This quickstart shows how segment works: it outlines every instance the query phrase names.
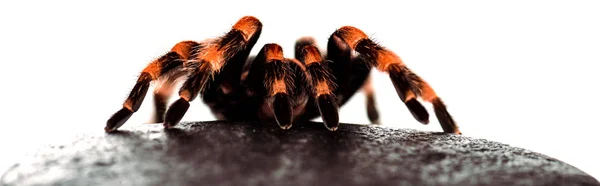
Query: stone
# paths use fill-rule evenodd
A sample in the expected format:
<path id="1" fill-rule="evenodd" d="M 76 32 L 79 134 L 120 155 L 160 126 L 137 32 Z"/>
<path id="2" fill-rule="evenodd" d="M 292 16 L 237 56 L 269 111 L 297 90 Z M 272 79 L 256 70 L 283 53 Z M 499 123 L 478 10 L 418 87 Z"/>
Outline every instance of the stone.
<path id="1" fill-rule="evenodd" d="M 503 185 L 600 185 L 596 179 L 576 168 L 558 160 L 538 153 L 496 142 L 459 135 L 403 129 L 395 129 L 377 126 L 344 124 L 335 132 L 327 131 L 322 123 L 313 122 L 295 126 L 288 130 L 251 123 L 212 121 L 208 122 L 182 122 L 174 129 L 166 130 L 159 124 L 127 125 L 115 133 L 105 134 L 100 126 L 96 132 L 78 134 L 72 141 L 44 146 L 39 152 L 11 167 L 0 180 L 3 185 L 348 185 Z"/>

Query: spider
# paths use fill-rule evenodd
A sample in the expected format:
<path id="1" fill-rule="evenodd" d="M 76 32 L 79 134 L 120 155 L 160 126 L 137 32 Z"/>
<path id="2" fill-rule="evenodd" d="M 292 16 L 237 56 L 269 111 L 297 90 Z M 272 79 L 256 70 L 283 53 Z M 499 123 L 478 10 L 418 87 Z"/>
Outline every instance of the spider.
<path id="1" fill-rule="evenodd" d="M 283 129 L 290 129 L 293 123 L 309 121 L 320 116 L 327 130 L 335 131 L 339 125 L 338 108 L 343 105 L 361 88 L 366 94 L 367 115 L 372 124 L 377 124 L 379 115 L 375 105 L 373 90 L 370 80 L 371 67 L 387 73 L 399 97 L 416 120 L 424 124 L 429 124 L 429 113 L 417 98 L 431 103 L 437 118 L 445 133 L 461 134 L 445 105 L 428 83 L 409 69 L 395 53 L 376 43 L 358 28 L 350 26 L 339 27 L 329 38 L 326 53 L 320 51 L 312 37 L 302 37 L 295 42 L 294 58 L 284 58 L 282 47 L 274 43 L 265 44 L 256 55 L 250 56 L 250 52 L 259 38 L 262 28 L 260 20 L 252 16 L 245 16 L 238 20 L 229 32 L 220 37 L 200 42 L 190 41 L 179 42 L 167 53 L 153 61 L 143 70 L 121 109 L 112 115 L 108 120 L 105 129 L 106 133 L 115 131 L 122 125 L 139 109 L 152 82 L 156 84 L 154 94 L 154 123 L 161 123 L 168 129 L 176 126 L 187 111 L 191 102 L 199 95 L 218 120 L 241 121 L 258 121 L 262 123 L 276 123 Z M 176 82 L 181 79 L 185 79 L 178 93 L 180 97 L 167 108 L 167 101 L 173 91 Z"/>

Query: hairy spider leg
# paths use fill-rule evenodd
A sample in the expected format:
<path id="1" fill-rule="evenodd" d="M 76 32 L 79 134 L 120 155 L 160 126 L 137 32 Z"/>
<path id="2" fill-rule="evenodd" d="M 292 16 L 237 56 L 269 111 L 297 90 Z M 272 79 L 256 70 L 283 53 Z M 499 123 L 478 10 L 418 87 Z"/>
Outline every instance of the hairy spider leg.
<path id="1" fill-rule="evenodd" d="M 247 95 L 246 87 L 242 84 L 243 76 L 247 70 L 248 61 L 251 50 L 255 45 L 259 38 L 262 30 L 262 24 L 256 19 L 244 19 L 242 18 L 224 38 L 231 41 L 223 41 L 224 45 L 238 45 L 239 41 L 244 41 L 245 47 L 236 53 L 228 54 L 232 56 L 223 67 L 220 72 L 215 74 L 204 91 L 201 94 L 203 102 L 209 107 L 213 115 L 219 120 L 240 121 L 256 120 L 256 111 L 258 107 L 257 99 Z"/>
<path id="2" fill-rule="evenodd" d="M 335 40 L 330 39 L 328 45 L 326 59 L 319 65 L 325 68 L 329 77 L 329 81 L 328 85 L 332 85 L 331 90 L 338 109 L 335 115 L 331 114 L 324 115 L 321 111 L 321 108 L 316 104 L 308 104 L 304 114 L 301 118 L 306 121 L 313 119 L 319 116 L 323 119 L 324 123 L 328 122 L 322 117 L 326 117 L 331 121 L 339 119 L 339 107 L 343 106 L 361 87 L 367 92 L 365 94 L 370 102 L 367 102 L 367 115 L 372 123 L 378 123 L 379 113 L 375 107 L 374 100 L 373 89 L 367 90 L 371 84 L 366 81 L 370 73 L 370 67 L 359 61 L 359 59 L 351 55 L 351 49 L 342 41 L 338 39 L 340 44 L 337 44 Z M 295 56 L 298 60 L 304 58 L 304 48 L 310 46 L 318 50 L 313 37 L 302 37 L 297 40 L 295 46 Z M 317 102 L 312 97 L 310 102 Z M 332 114 L 335 107 L 331 107 Z"/>
<path id="3" fill-rule="evenodd" d="M 164 117 L 169 99 L 173 93 L 176 84 L 178 79 L 187 75 L 187 71 L 182 69 L 174 72 L 167 76 L 156 81 L 155 88 L 153 95 L 154 104 L 153 115 L 149 123 L 160 123 L 164 122 Z M 200 44 L 194 41 L 184 41 L 175 45 L 171 50 L 177 52 L 181 56 L 182 56 L 184 61 L 186 61 L 190 58 L 190 54 L 194 51 L 199 49 Z"/>
<path id="4" fill-rule="evenodd" d="M 371 71 L 371 66 L 366 65 L 362 56 L 352 55 L 352 49 L 342 40 L 338 37 L 330 36 L 327 46 L 327 59 L 334 62 L 330 65 L 335 76 L 338 77 L 337 82 L 339 87 L 336 93 L 339 97 L 339 104 L 342 105 L 351 99 L 361 87 L 365 90 L 365 95 L 367 99 L 367 115 L 371 123 L 375 124 L 379 122 L 379 113 L 375 106 L 374 91 L 372 88 L 369 80 Z"/>
<path id="5" fill-rule="evenodd" d="M 157 80 L 166 78 L 167 79 L 180 75 L 184 69 L 182 68 L 185 60 L 189 57 L 189 53 L 190 47 L 196 44 L 194 41 L 184 41 L 175 45 L 171 50 L 171 51 L 150 63 L 141 73 L 137 81 L 126 100 L 124 101 L 123 108 L 112 115 L 109 119 L 104 129 L 107 132 L 111 132 L 116 130 L 120 127 L 138 110 L 142 103 L 150 86 L 150 83 Z"/>
<path id="6" fill-rule="evenodd" d="M 287 129 L 291 128 L 294 120 L 294 105 L 292 105 L 294 88 L 294 73 L 290 66 L 290 61 L 284 58 L 282 47 L 276 44 L 270 43 L 264 45 L 259 52 L 250 65 L 247 77 L 245 82 L 251 94 L 260 99 L 261 101 L 257 106 L 260 108 L 256 114 L 259 120 L 269 122 L 272 118 L 283 129 Z"/>
<path id="7" fill-rule="evenodd" d="M 183 84 L 179 92 L 180 98 L 167 109 L 163 125 L 167 128 L 171 128 L 178 124 L 189 108 L 189 102 L 194 100 L 200 94 L 204 96 L 215 92 L 209 90 L 208 86 L 213 87 L 217 85 L 215 79 L 224 80 L 219 82 L 232 87 L 224 87 L 225 89 L 230 88 L 235 88 L 239 83 L 239 77 L 241 73 L 237 73 L 237 78 L 222 78 L 231 73 L 235 73 L 237 68 L 241 69 L 244 61 L 240 59 L 246 58 L 259 36 L 262 28 L 262 24 L 257 18 L 250 16 L 244 16 L 233 25 L 231 30 L 223 36 L 202 44 L 202 47 L 191 55 L 190 60 L 186 63 L 186 67 L 191 69 L 187 79 Z M 227 74 L 221 76 L 218 75 L 223 72 Z"/>
<path id="8" fill-rule="evenodd" d="M 338 130 L 339 122 L 339 108 L 336 96 L 334 93 L 336 86 L 335 81 L 334 83 L 335 78 L 328 66 L 329 61 L 322 59 L 322 54 L 314 43 L 308 42 L 304 43 L 298 43 L 297 45 L 296 58 L 306 66 L 306 72 L 308 73 L 308 77 L 312 99 L 316 101 L 310 104 L 316 104 L 317 108 L 326 128 L 332 131 Z"/>
<path id="9" fill-rule="evenodd" d="M 409 110 L 417 120 L 424 124 L 429 123 L 427 110 L 417 100 L 418 96 L 424 101 L 432 103 L 437 118 L 444 132 L 449 133 L 461 134 L 455 122 L 447 110 L 445 105 L 428 83 L 409 69 L 395 53 L 376 43 L 369 38 L 364 32 L 357 28 L 350 26 L 344 26 L 335 31 L 331 37 L 338 38 L 342 40 L 352 49 L 361 54 L 358 58 L 363 58 L 368 66 L 375 67 L 382 72 L 387 72 L 400 98 L 405 104 Z"/>
<path id="10" fill-rule="evenodd" d="M 369 76 L 364 83 L 362 89 L 366 99 L 366 105 L 367 115 L 372 124 L 380 124 L 379 119 L 379 111 L 378 111 L 374 93 L 374 89 L 371 76 Z"/>

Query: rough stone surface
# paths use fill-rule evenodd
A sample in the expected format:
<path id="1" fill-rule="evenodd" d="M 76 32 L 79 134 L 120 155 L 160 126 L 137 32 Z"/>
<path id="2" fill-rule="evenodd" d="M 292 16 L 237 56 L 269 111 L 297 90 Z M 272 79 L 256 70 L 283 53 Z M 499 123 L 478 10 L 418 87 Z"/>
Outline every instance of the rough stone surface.
<path id="1" fill-rule="evenodd" d="M 319 123 L 310 123 L 284 131 L 278 128 L 264 127 L 246 123 L 202 122 L 198 123 L 181 123 L 177 130 L 164 130 L 161 125 L 139 125 L 121 129 L 119 133 L 107 134 L 101 132 L 78 135 L 72 142 L 50 145 L 39 150 L 37 154 L 14 166 L 3 175 L 1 182 L 6 185 L 349 185 L 544 185 L 600 185 L 597 180 L 576 168 L 558 160 L 537 153 L 495 142 L 456 135 L 409 130 L 345 124 L 336 132 L 329 132 Z"/>

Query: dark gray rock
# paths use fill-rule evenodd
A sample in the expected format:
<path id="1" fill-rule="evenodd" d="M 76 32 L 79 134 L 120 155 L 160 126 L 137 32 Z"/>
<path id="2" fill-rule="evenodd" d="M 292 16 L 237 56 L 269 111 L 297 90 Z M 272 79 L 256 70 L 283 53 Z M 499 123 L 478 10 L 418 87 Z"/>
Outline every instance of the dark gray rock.
<path id="1" fill-rule="evenodd" d="M 178 129 L 164 130 L 161 125 L 139 125 L 121 129 L 121 133 L 107 134 L 100 132 L 80 135 L 70 143 L 56 144 L 40 149 L 39 153 L 13 167 L 3 175 L 1 182 L 6 185 L 349 185 L 570 185 L 600 185 L 597 180 L 576 168 L 558 160 L 537 153 L 495 142 L 456 135 L 410 130 L 343 124 L 337 132 L 329 132 L 319 123 L 309 123 L 286 131 L 270 127 L 262 127 L 252 124 L 213 122 L 181 123 Z"/>

